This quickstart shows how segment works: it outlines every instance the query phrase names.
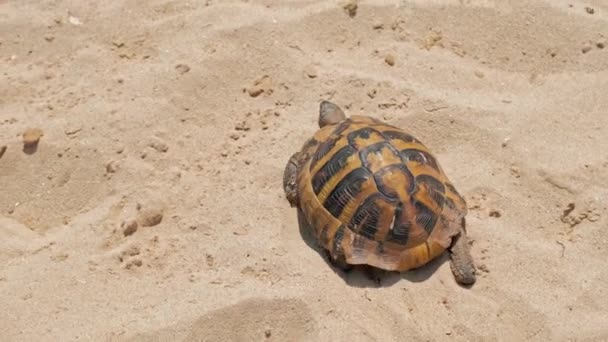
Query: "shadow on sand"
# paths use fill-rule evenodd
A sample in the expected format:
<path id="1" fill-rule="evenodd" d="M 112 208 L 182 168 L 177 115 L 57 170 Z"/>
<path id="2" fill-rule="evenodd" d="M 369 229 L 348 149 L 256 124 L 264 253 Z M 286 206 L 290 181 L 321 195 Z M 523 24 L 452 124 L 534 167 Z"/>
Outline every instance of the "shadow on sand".
<path id="1" fill-rule="evenodd" d="M 299 231 L 302 238 L 308 246 L 317 252 L 323 259 L 328 266 L 350 286 L 365 288 L 370 288 L 389 287 L 403 279 L 415 283 L 424 281 L 431 277 L 442 264 L 448 261 L 447 252 L 439 257 L 416 269 L 401 273 L 381 270 L 372 266 L 364 265 L 356 265 L 351 270 L 345 271 L 336 267 L 330 262 L 326 253 L 317 243 L 307 222 L 300 210 L 297 211 Z M 470 286 L 459 285 L 468 289 Z"/>

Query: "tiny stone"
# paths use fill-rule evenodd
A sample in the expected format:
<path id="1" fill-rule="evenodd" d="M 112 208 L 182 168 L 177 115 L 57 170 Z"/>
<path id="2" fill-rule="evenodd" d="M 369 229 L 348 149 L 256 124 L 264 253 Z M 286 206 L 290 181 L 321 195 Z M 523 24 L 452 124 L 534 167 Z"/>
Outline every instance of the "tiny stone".
<path id="1" fill-rule="evenodd" d="M 581 50 L 581 51 L 584 55 L 585 54 L 589 52 L 590 50 L 591 52 L 592 47 L 588 45 L 584 46 Z"/>
<path id="2" fill-rule="evenodd" d="M 190 71 L 190 67 L 188 65 L 184 64 L 179 64 L 175 66 L 175 68 L 180 74 L 184 74 Z"/>
<path id="3" fill-rule="evenodd" d="M 376 30 L 380 30 L 384 29 L 384 24 L 382 23 L 375 23 L 372 28 Z"/>
<path id="4" fill-rule="evenodd" d="M 159 152 L 163 152 L 161 153 L 167 152 L 169 148 L 166 143 L 159 141 L 154 141 L 150 143 L 149 142 L 148 146 L 154 149 Z"/>
<path id="5" fill-rule="evenodd" d="M 7 146 L 5 145 L 1 145 L 0 148 L 0 158 L 2 158 L 2 157 L 6 151 L 7 150 Z"/>
<path id="6" fill-rule="evenodd" d="M 249 131 L 250 129 L 250 128 L 247 123 L 248 122 L 243 121 L 238 123 L 235 126 L 235 130 L 240 131 Z"/>
<path id="7" fill-rule="evenodd" d="M 267 338 L 271 337 L 272 333 L 270 329 L 266 329 L 265 332 L 265 337 Z"/>
<path id="8" fill-rule="evenodd" d="M 585 7 L 586 12 L 589 14 L 594 14 L 594 12 L 595 12 L 593 8 L 589 7 Z"/>
<path id="9" fill-rule="evenodd" d="M 230 136 L 231 139 L 236 141 L 237 140 L 241 137 L 236 133 L 232 133 Z"/>
<path id="10" fill-rule="evenodd" d="M 43 38 L 48 42 L 52 42 L 55 38 L 55 37 L 48 35 Z"/>
<path id="11" fill-rule="evenodd" d="M 508 137 L 504 139 L 501 145 L 503 148 L 508 146 L 508 144 L 510 140 L 510 138 Z"/>
<path id="12" fill-rule="evenodd" d="M 138 219 L 137 220 L 142 227 L 150 227 L 155 226 L 161 223 L 163 218 L 163 213 L 161 209 L 155 208 L 151 208 L 149 209 L 145 209 L 140 211 L 138 215 Z"/>
<path id="13" fill-rule="evenodd" d="M 348 0 L 343 6 L 344 11 L 352 18 L 356 16 L 358 7 L 358 4 L 356 0 Z"/>
<path id="14" fill-rule="evenodd" d="M 387 54 L 385 57 L 385 62 L 390 66 L 394 66 L 395 64 L 395 57 L 391 54 Z"/>
<path id="15" fill-rule="evenodd" d="M 144 264 L 143 263 L 140 259 L 133 259 L 133 260 L 129 262 L 126 266 L 127 269 L 131 269 L 134 266 L 140 267 Z"/>
<path id="16" fill-rule="evenodd" d="M 253 87 L 248 89 L 248 92 L 251 97 L 256 97 L 263 93 L 264 90 L 260 87 L 255 87 L 255 86 Z"/>
<path id="17" fill-rule="evenodd" d="M 133 234 L 137 231 L 138 227 L 138 224 L 136 220 L 131 220 L 127 221 L 124 221 L 121 226 L 123 228 L 123 232 L 124 236 L 129 236 Z"/>
<path id="18" fill-rule="evenodd" d="M 106 172 L 107 174 L 111 174 L 116 172 L 118 168 L 115 161 L 110 161 L 110 162 L 106 164 Z"/>
<path id="19" fill-rule="evenodd" d="M 22 135 L 24 146 L 29 147 L 37 145 L 40 139 L 43 135 L 43 133 L 41 129 L 37 128 L 30 128 L 32 129 L 27 129 Z"/>
<path id="20" fill-rule="evenodd" d="M 265 94 L 269 95 L 273 93 L 272 87 L 272 83 L 270 77 L 267 75 L 265 75 L 260 78 L 254 81 L 254 85 L 248 89 L 247 90 L 248 94 L 252 97 L 256 97 L 262 94 L 263 93 L 267 93 Z"/>
<path id="21" fill-rule="evenodd" d="M 605 47 L 605 43 L 603 42 L 598 42 L 596 45 L 597 48 L 600 49 L 604 49 Z"/>
<path id="22" fill-rule="evenodd" d="M 515 167 L 517 166 L 512 166 L 510 169 L 511 175 L 515 177 L 515 178 L 519 178 L 521 177 L 520 173 L 519 168 Z"/>
<path id="23" fill-rule="evenodd" d="M 490 210 L 489 215 L 490 217 L 494 217 L 498 218 L 501 217 L 501 213 L 497 210 Z"/>
<path id="24" fill-rule="evenodd" d="M 226 151 L 224 151 L 219 154 L 223 157 L 227 157 L 228 156 L 228 152 Z"/>

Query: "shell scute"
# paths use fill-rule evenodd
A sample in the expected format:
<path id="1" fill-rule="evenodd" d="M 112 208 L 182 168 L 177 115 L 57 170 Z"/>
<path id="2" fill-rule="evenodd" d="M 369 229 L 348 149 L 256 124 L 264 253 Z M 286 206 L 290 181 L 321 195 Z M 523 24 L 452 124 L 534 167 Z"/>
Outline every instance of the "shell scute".
<path id="1" fill-rule="evenodd" d="M 314 228 L 319 240 L 331 254 L 341 253 L 349 264 L 367 264 L 389 270 L 405 270 L 419 266 L 440 254 L 449 244 L 459 227 L 457 222 L 467 213 L 464 200 L 448 180 L 436 159 L 426 146 L 407 132 L 373 118 L 361 116 L 352 116 L 340 122 L 321 128 L 312 139 L 316 144 L 307 143 L 310 158 L 302 168 L 298 179 L 304 215 Z"/>

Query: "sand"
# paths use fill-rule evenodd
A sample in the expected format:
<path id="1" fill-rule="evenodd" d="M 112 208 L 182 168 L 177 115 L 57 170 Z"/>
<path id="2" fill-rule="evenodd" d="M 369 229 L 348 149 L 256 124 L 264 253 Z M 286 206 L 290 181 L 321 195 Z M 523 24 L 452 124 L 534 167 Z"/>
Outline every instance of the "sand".
<path id="1" fill-rule="evenodd" d="M 1 341 L 607 341 L 608 334 L 608 2 L 596 0 L 495 1 L 489 0 L 361 1 L 357 4 L 335 1 L 226 0 L 222 1 L 2 1 L 0 5 L 0 335 Z M 285 200 L 281 182 L 286 161 L 316 129 L 319 101 L 332 100 L 351 114 L 367 114 L 408 130 L 432 149 L 452 181 L 469 202 L 468 228 L 479 279 L 471 289 L 456 285 L 445 256 L 418 270 L 386 276 L 379 286 L 357 271 L 342 276 L 300 234 L 296 212 Z M 24 148 L 24 132 L 40 133 Z"/>

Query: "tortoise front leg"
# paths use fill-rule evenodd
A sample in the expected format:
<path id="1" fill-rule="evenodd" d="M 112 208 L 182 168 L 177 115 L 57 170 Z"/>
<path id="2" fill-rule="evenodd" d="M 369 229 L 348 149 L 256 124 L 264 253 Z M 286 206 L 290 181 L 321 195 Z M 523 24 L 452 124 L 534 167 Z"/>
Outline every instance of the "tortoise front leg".
<path id="1" fill-rule="evenodd" d="M 454 237 L 451 247 L 449 248 L 450 262 L 451 270 L 457 282 L 463 285 L 471 285 L 475 283 L 476 279 L 474 262 L 469 249 L 468 239 L 464 227 L 464 219 L 463 221 L 461 230 L 458 235 Z"/>
<path id="2" fill-rule="evenodd" d="M 283 185 L 286 197 L 291 207 L 295 207 L 298 203 L 297 196 L 297 177 L 298 169 L 300 162 L 301 152 L 297 152 L 292 155 L 288 161 L 284 171 L 283 180 Z"/>

